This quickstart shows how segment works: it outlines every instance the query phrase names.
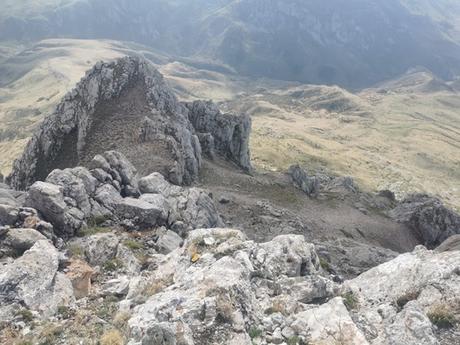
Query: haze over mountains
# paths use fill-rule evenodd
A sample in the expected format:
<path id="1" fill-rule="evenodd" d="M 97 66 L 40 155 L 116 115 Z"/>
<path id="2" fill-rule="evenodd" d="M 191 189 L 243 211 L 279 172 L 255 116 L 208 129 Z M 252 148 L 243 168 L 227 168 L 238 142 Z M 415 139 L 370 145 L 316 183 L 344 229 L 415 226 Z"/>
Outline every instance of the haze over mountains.
<path id="1" fill-rule="evenodd" d="M 113 39 L 141 43 L 172 55 L 222 63 L 242 75 L 320 84 L 334 84 L 355 88 L 370 86 L 377 82 L 395 77 L 415 66 L 423 66 L 445 79 L 450 79 L 460 73 L 460 4 L 454 0 L 386 0 L 328 0 L 303 1 L 299 0 L 133 0 L 31 0 L 25 1 L 5 0 L 0 17 L 0 40 L 32 41 L 47 38 L 65 37 L 70 38 Z"/>

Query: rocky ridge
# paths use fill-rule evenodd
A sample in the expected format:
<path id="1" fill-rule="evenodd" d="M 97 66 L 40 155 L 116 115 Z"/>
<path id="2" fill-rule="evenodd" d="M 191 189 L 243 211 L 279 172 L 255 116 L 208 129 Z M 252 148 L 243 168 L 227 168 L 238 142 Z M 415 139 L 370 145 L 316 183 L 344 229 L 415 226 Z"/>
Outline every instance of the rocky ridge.
<path id="1" fill-rule="evenodd" d="M 191 104 L 181 104 L 171 90 L 165 83 L 161 74 L 148 62 L 139 58 L 125 57 L 109 63 L 97 63 L 56 108 L 55 112 L 46 118 L 38 131 L 29 142 L 22 156 L 15 163 L 9 181 L 14 188 L 25 189 L 37 180 L 42 180 L 55 168 L 66 168 L 88 163 L 96 154 L 115 149 L 123 153 L 140 170 L 144 173 L 159 171 L 175 184 L 189 184 L 197 178 L 201 163 L 203 150 L 199 139 L 205 147 L 205 152 L 215 152 L 221 154 L 246 170 L 250 171 L 249 147 L 250 118 L 244 115 L 222 114 L 212 103 L 198 102 Z"/>

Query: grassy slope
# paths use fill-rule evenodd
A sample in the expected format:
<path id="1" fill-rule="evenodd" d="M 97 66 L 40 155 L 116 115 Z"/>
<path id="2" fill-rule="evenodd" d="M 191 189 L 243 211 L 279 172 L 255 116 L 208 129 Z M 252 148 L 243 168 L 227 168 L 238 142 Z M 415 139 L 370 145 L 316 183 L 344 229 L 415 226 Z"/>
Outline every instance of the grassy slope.
<path id="1" fill-rule="evenodd" d="M 255 165 L 262 169 L 283 170 L 296 161 L 313 168 L 324 167 L 341 174 L 354 176 L 370 189 L 389 188 L 401 194 L 413 191 L 426 191 L 440 196 L 453 206 L 460 207 L 459 173 L 460 169 L 460 101 L 457 93 L 440 81 L 434 81 L 427 73 L 418 73 L 358 94 L 352 94 L 337 87 L 312 86 L 267 80 L 251 80 L 202 69 L 149 52 L 144 47 L 96 41 L 49 40 L 10 60 L 8 64 L 0 64 L 0 68 L 11 73 L 1 73 L 0 84 L 10 83 L 0 88 L 0 121 L 2 130 L 10 129 L 16 138 L 3 140 L 0 144 L 0 166 L 3 173 L 8 173 L 13 158 L 18 155 L 35 127 L 63 95 L 83 75 L 85 70 L 97 60 L 114 58 L 124 53 L 141 53 L 152 58 L 182 99 L 212 99 L 220 102 L 223 109 L 249 112 L 253 118 L 252 152 Z"/>

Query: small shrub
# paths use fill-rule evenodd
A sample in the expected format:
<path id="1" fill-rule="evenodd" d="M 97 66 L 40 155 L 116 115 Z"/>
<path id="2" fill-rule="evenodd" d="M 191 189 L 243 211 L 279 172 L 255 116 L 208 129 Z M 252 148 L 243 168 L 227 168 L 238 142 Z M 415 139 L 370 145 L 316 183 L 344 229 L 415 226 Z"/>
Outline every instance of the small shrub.
<path id="1" fill-rule="evenodd" d="M 34 318 L 34 317 L 31 311 L 27 309 L 20 309 L 16 314 L 16 315 L 21 317 L 25 322 L 31 322 Z"/>
<path id="2" fill-rule="evenodd" d="M 71 257 L 76 257 L 80 258 L 84 256 L 84 251 L 82 247 L 78 245 L 74 244 L 70 245 L 69 244 L 68 250 Z"/>
<path id="3" fill-rule="evenodd" d="M 107 272 L 112 272 L 117 270 L 123 267 L 124 266 L 122 261 L 120 259 L 116 258 L 104 262 L 106 263 L 103 264 L 103 270 Z"/>
<path id="4" fill-rule="evenodd" d="M 126 332 L 128 329 L 128 322 L 131 316 L 131 314 L 127 312 L 118 312 L 115 316 L 112 323 L 117 329 L 123 332 Z"/>
<path id="5" fill-rule="evenodd" d="M 69 307 L 65 306 L 58 306 L 57 312 L 61 317 L 63 319 L 67 319 L 71 318 L 74 314 L 73 312 Z"/>
<path id="6" fill-rule="evenodd" d="M 409 302 L 415 300 L 419 297 L 420 292 L 418 291 L 409 291 L 404 294 L 397 299 L 396 303 L 399 309 L 401 309 Z"/>
<path id="7" fill-rule="evenodd" d="M 104 299 L 104 300 L 98 307 L 96 311 L 96 315 L 100 318 L 107 321 L 113 320 L 112 319 L 118 308 L 117 305 L 118 299 L 113 296 L 109 296 Z"/>
<path id="8" fill-rule="evenodd" d="M 293 336 L 287 339 L 287 345 L 295 345 L 300 344 L 300 338 L 297 336 Z"/>
<path id="9" fill-rule="evenodd" d="M 251 339 L 255 339 L 261 337 L 261 336 L 263 333 L 264 332 L 260 329 L 256 327 L 252 326 L 249 330 L 249 332 L 248 333 Z"/>
<path id="10" fill-rule="evenodd" d="M 159 279 L 155 280 L 150 284 L 147 285 L 143 290 L 142 296 L 143 295 L 150 297 L 162 291 L 174 283 L 174 278 L 173 274 L 168 276 L 163 278 L 164 279 Z"/>
<path id="11" fill-rule="evenodd" d="M 100 345 L 122 345 L 125 343 L 121 334 L 118 330 L 113 329 L 104 333 L 99 341 Z"/>
<path id="12" fill-rule="evenodd" d="M 56 342 L 56 338 L 63 332 L 63 328 L 60 326 L 55 325 L 51 323 L 48 323 L 42 330 L 39 337 L 39 344 L 42 345 L 54 345 Z"/>
<path id="13" fill-rule="evenodd" d="M 326 259 L 322 258 L 319 259 L 320 265 L 324 270 L 329 272 L 331 268 L 329 263 Z"/>
<path id="14" fill-rule="evenodd" d="M 427 315 L 431 322 L 439 328 L 450 328 L 454 326 L 456 322 L 455 316 L 451 310 L 448 306 L 444 304 L 440 304 L 432 308 L 427 314 Z"/>
<path id="15" fill-rule="evenodd" d="M 144 249 L 144 245 L 143 244 L 133 240 L 127 240 L 122 243 L 126 246 L 126 247 L 134 251 Z"/>
<path id="16" fill-rule="evenodd" d="M 353 292 L 352 291 L 348 291 L 342 295 L 343 301 L 344 304 L 349 311 L 357 309 L 359 305 L 359 302 L 357 298 Z"/>

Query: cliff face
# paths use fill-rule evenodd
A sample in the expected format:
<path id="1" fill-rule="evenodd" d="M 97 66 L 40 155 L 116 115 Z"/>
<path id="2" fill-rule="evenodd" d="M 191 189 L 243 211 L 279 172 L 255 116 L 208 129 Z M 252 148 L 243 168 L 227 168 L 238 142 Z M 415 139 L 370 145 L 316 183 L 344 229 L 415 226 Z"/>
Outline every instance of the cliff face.
<path id="1" fill-rule="evenodd" d="M 43 180 L 53 169 L 73 167 L 77 165 L 87 165 L 96 154 L 109 150 L 117 150 L 124 154 L 143 175 L 155 171 L 160 172 L 172 182 L 178 184 L 190 184 L 198 175 L 202 157 L 202 148 L 197 134 L 210 136 L 216 143 L 218 153 L 233 161 L 246 170 L 250 170 L 248 142 L 249 144 L 250 119 L 246 116 L 223 114 L 214 106 L 209 104 L 200 108 L 200 112 L 196 112 L 195 108 L 180 103 L 164 81 L 162 76 L 149 62 L 136 58 L 126 57 L 110 63 L 99 63 L 94 66 L 69 94 L 65 96 L 53 114 L 46 118 L 38 131 L 28 144 L 21 158 L 16 161 L 9 179 L 12 186 L 18 189 L 25 189 L 37 180 Z M 194 124 L 200 126 L 196 130 Z"/>

